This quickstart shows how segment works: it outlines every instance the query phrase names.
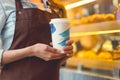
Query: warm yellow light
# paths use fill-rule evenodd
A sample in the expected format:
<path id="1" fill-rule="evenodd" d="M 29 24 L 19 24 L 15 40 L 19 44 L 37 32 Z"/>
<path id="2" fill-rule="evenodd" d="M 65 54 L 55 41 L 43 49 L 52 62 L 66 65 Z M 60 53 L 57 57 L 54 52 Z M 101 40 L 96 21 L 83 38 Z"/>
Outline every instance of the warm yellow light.
<path id="1" fill-rule="evenodd" d="M 73 8 L 83 5 L 89 3 L 96 1 L 97 0 L 81 0 L 83 1 L 79 1 L 65 6 L 65 7 L 67 10 Z"/>
<path id="2" fill-rule="evenodd" d="M 116 33 L 120 32 L 120 30 L 109 30 L 107 31 L 99 31 L 87 32 L 81 32 L 77 33 L 79 32 L 75 33 L 71 33 L 70 36 L 71 37 L 75 37 L 88 35 L 92 35 L 105 34 Z"/>

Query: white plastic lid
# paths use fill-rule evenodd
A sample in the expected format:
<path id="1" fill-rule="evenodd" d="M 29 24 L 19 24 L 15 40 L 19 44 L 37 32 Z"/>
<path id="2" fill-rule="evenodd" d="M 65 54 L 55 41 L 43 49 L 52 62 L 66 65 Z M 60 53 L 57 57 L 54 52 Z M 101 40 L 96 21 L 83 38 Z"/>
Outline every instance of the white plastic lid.
<path id="1" fill-rule="evenodd" d="M 57 22 L 69 22 L 70 20 L 66 18 L 55 18 L 50 20 L 52 21 L 50 22 L 54 22 L 52 23 Z"/>

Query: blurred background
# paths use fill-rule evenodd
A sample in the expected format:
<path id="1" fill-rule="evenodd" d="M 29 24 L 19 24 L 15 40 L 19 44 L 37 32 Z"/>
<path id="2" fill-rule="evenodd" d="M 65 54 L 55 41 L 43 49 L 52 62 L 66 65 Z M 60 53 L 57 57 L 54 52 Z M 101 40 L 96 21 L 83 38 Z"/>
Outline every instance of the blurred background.
<path id="1" fill-rule="evenodd" d="M 75 41 L 74 42 L 73 46 L 74 48 L 73 56 L 66 61 L 61 67 L 60 72 L 60 80 L 120 80 L 120 19 L 120 5 L 119 7 L 120 0 L 53 0 L 57 5 L 58 9 L 55 9 L 56 12 L 58 12 L 58 14 L 69 19 L 70 19 L 70 38 Z M 33 0 L 35 1 L 37 0 Z"/>
<path id="2" fill-rule="evenodd" d="M 118 4 L 120 1 L 120 0 L 54 0 L 55 2 L 64 6 L 67 11 L 67 17 L 71 19 L 80 19 L 81 17 L 88 16 L 95 14 L 100 14 L 105 13 L 103 14 L 108 13 L 112 13 L 117 9 L 118 5 Z"/>
<path id="3" fill-rule="evenodd" d="M 70 19 L 70 32 L 70 38 L 75 41 L 74 42 L 73 47 L 74 45 L 74 55 L 66 61 L 64 65 L 61 67 L 60 74 L 60 80 L 120 80 L 120 20 L 119 22 L 120 16 L 120 5 L 119 7 L 120 0 L 53 0 L 58 6 L 62 8 L 64 17 Z"/>

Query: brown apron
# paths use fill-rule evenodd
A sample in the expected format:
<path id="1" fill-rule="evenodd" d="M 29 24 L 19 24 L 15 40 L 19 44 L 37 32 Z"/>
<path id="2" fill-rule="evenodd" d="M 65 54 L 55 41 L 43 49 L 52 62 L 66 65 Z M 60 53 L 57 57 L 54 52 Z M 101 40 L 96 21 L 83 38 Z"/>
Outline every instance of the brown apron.
<path id="1" fill-rule="evenodd" d="M 18 49 L 33 45 L 33 44 L 40 43 L 44 43 L 49 45 L 49 44 L 51 41 L 50 29 L 49 24 L 50 19 L 54 17 L 58 17 L 58 15 L 49 13 L 49 12 L 44 11 L 34 8 L 27 8 L 23 9 L 23 7 L 20 1 L 21 0 L 16 0 L 16 11 L 17 9 L 16 16 L 16 20 L 15 33 L 14 38 L 12 44 L 10 48 L 10 50 L 14 49 Z M 0 80 L 59 80 L 59 60 L 45 61 L 36 57 L 28 57 L 5 65 L 2 71 L 2 73 L 0 77 Z"/>

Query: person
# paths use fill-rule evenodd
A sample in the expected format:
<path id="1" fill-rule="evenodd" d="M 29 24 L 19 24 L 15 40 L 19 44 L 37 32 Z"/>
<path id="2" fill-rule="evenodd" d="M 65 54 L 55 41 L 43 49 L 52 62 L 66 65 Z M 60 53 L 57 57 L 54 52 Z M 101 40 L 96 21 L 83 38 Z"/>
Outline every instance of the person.
<path id="1" fill-rule="evenodd" d="M 63 48 L 64 53 L 62 54 L 61 55 L 60 51 L 52 47 L 51 42 L 51 37 L 49 23 L 50 19 L 55 18 L 59 18 L 59 13 L 56 12 L 54 8 L 55 7 L 50 7 L 53 5 L 49 3 L 52 3 L 54 1 L 50 0 L 45 2 L 48 4 L 48 2 L 50 6 L 48 7 L 50 9 L 45 9 L 43 3 L 39 3 L 39 7 L 30 0 L 0 0 L 0 25 L 1 41 L 0 60 L 1 65 L 1 69 L 0 80 L 59 80 L 59 71 L 61 63 L 65 61 L 66 59 L 72 55 L 73 51 L 73 47 L 72 45 L 73 41 L 71 40 L 66 41 L 67 46 Z M 40 1 L 44 1 L 46 0 L 42 0 Z"/>

